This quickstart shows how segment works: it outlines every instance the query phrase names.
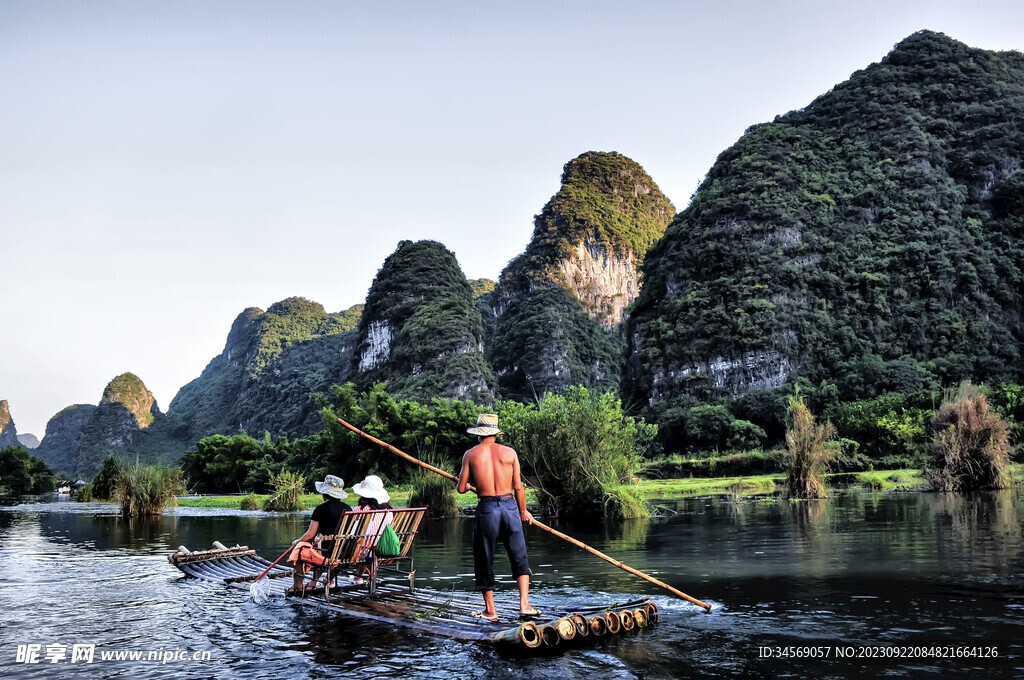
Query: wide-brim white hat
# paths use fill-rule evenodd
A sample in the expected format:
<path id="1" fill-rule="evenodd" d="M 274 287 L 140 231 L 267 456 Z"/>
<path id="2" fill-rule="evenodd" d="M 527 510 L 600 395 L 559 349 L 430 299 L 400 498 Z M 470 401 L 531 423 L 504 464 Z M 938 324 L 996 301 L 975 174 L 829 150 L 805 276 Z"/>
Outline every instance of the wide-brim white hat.
<path id="1" fill-rule="evenodd" d="M 380 477 L 373 475 L 368 475 L 364 480 L 352 487 L 353 492 L 357 495 L 361 497 L 374 499 L 380 503 L 386 503 L 390 501 L 390 496 L 384 488 L 383 482 Z"/>
<path id="2" fill-rule="evenodd" d="M 333 475 L 327 475 L 323 482 L 315 482 L 315 487 L 318 493 L 336 498 L 343 501 L 349 494 L 344 490 L 344 484 L 342 479 Z"/>
<path id="3" fill-rule="evenodd" d="M 495 414 L 480 414 L 478 418 L 477 426 L 472 428 L 467 428 L 468 433 L 479 436 L 492 436 L 500 434 L 507 434 L 498 427 L 498 416 Z"/>

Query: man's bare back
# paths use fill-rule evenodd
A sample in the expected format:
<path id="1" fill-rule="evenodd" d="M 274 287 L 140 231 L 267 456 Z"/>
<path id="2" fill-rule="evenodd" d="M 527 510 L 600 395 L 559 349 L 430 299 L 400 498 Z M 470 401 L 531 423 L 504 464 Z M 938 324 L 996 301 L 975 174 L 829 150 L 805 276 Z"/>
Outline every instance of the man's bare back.
<path id="1" fill-rule="evenodd" d="M 482 442 L 465 453 L 459 479 L 458 493 L 466 493 L 471 479 L 479 497 L 500 496 L 515 494 L 522 520 L 528 522 L 532 520 L 532 516 L 526 509 L 525 494 L 521 479 L 520 465 L 517 453 L 514 449 L 497 443 L 493 437 L 485 437 Z"/>

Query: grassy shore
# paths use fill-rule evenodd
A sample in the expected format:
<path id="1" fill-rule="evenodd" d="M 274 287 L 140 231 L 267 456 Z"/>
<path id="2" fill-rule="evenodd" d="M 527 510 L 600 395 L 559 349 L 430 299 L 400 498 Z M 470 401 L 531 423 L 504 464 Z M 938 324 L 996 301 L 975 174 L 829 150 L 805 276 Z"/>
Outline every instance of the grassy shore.
<path id="1" fill-rule="evenodd" d="M 648 480 L 641 480 L 638 487 L 647 501 L 666 500 L 707 495 L 739 495 L 744 496 L 771 495 L 784 483 L 785 475 L 781 474 L 746 476 Z M 899 469 L 827 475 L 833 489 L 844 488 L 858 490 L 883 492 L 928 490 L 928 485 L 919 469 Z M 238 509 L 244 495 L 179 498 L 177 504 L 184 507 Z M 392 504 L 397 507 L 407 506 L 412 489 L 408 487 L 399 487 L 391 491 Z M 477 497 L 472 493 L 455 495 L 460 509 L 475 505 Z M 319 494 L 306 494 L 301 497 L 305 509 L 311 509 L 322 501 Z M 1014 481 L 1024 481 L 1024 464 L 1014 464 L 1010 466 Z M 537 499 L 533 490 L 527 490 L 527 504 L 536 508 Z M 257 495 L 261 505 L 268 495 Z M 355 501 L 351 494 L 348 500 Z"/>

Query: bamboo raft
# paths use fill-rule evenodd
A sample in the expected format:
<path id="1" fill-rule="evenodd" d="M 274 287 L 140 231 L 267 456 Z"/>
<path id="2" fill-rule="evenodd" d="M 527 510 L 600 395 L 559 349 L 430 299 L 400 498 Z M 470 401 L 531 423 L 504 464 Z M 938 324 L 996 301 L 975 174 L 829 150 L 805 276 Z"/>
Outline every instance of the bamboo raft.
<path id="1" fill-rule="evenodd" d="M 322 589 L 292 598 L 295 602 L 318 609 L 398 626 L 451 639 L 496 644 L 534 650 L 569 644 L 579 644 L 643 629 L 657 623 L 659 614 L 657 605 L 646 597 L 627 602 L 566 610 L 546 606 L 542 620 L 513 622 L 504 619 L 518 619 L 518 611 L 505 613 L 499 610 L 499 622 L 495 623 L 474 617 L 472 613 L 480 609 L 481 603 L 465 594 L 415 587 L 411 573 L 407 584 L 385 580 L 378 584 L 374 595 L 370 596 L 365 586 L 349 585 L 332 588 L 326 600 Z M 167 559 L 188 577 L 223 583 L 230 587 L 248 590 L 251 583 L 272 563 L 245 546 L 227 547 L 216 541 L 213 549 L 193 552 L 182 546 Z M 285 588 L 291 584 L 293 569 L 276 564 L 266 575 L 273 596 L 285 596 Z"/>

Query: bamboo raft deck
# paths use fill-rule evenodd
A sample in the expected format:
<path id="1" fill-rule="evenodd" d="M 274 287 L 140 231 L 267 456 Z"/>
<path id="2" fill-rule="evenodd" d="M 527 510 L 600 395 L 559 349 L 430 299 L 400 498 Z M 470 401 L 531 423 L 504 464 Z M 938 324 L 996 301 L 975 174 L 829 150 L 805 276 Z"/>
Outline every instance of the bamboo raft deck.
<path id="1" fill-rule="evenodd" d="M 507 613 L 499 608 L 499 621 L 494 623 L 471 616 L 483 604 L 467 594 L 413 587 L 411 576 L 408 583 L 384 581 L 378 584 L 376 593 L 371 597 L 365 586 L 351 585 L 332 588 L 327 601 L 322 588 L 290 599 L 298 603 L 318 609 L 398 626 L 425 633 L 459 640 L 536 649 L 589 642 L 610 636 L 620 635 L 656 624 L 660 618 L 657 605 L 646 597 L 622 603 L 565 610 L 554 607 L 542 607 L 543 616 L 531 621 L 518 621 L 518 609 Z M 230 587 L 248 590 L 251 584 L 272 563 L 245 546 L 227 547 L 215 541 L 214 549 L 194 552 L 182 546 L 167 559 L 187 576 L 222 583 Z M 292 582 L 293 569 L 276 564 L 264 578 L 268 579 L 272 596 L 285 596 L 285 590 Z"/>

